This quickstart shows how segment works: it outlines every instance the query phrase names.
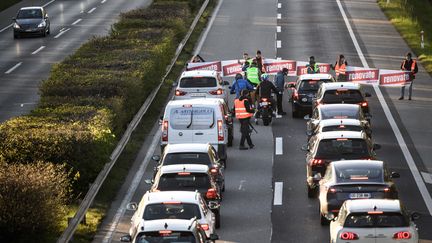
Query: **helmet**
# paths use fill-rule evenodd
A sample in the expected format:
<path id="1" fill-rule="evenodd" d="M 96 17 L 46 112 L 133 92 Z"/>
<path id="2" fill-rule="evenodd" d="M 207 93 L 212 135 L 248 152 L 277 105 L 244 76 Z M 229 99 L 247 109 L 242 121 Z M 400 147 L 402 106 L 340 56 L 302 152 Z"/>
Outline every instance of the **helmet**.
<path id="1" fill-rule="evenodd" d="M 242 79 L 243 77 L 241 73 L 237 73 L 235 76 L 235 80 Z"/>
<path id="2" fill-rule="evenodd" d="M 268 81 L 269 79 L 269 75 L 266 73 L 265 73 L 261 75 L 261 79 L 264 81 Z"/>

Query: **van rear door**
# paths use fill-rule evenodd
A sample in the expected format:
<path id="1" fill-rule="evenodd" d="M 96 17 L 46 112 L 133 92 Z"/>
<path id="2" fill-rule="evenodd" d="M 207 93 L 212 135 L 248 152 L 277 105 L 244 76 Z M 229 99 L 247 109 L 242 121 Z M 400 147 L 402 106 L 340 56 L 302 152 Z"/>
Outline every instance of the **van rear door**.
<path id="1" fill-rule="evenodd" d="M 217 127 L 216 110 L 212 107 L 204 106 L 202 107 L 193 107 L 193 130 L 192 139 L 194 143 L 208 143 L 215 144 L 218 140 Z"/>
<path id="2" fill-rule="evenodd" d="M 193 113 L 192 111 L 193 109 L 191 105 L 184 105 L 181 107 L 175 107 L 171 108 L 169 116 L 170 117 L 169 121 L 168 138 L 168 143 L 189 143 L 193 142 Z"/>

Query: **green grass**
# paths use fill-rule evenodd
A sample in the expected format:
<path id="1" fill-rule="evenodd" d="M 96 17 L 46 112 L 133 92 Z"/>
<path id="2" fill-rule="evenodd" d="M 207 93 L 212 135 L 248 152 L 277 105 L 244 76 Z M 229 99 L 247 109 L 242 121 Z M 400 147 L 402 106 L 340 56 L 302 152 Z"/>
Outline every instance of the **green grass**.
<path id="1" fill-rule="evenodd" d="M 2 11 L 15 4 L 21 1 L 22 0 L 1 0 L 0 3 L 0 11 Z"/>
<path id="2" fill-rule="evenodd" d="M 425 68 L 427 72 L 432 73 L 432 3 L 427 0 L 390 0 L 390 4 L 387 4 L 387 0 L 378 0 L 378 3 L 388 18 L 396 28 L 416 55 L 417 55 L 420 61 Z M 423 30 L 425 34 L 425 48 L 421 49 L 420 42 L 421 42 L 420 33 Z"/>
<path id="3" fill-rule="evenodd" d="M 163 110 L 167 98 L 172 86 L 173 81 L 180 75 L 185 65 L 191 57 L 193 49 L 202 31 L 205 27 L 213 9 L 217 1 L 210 1 L 209 5 L 200 20 L 183 51 L 177 61 L 175 66 L 162 87 L 150 108 L 134 132 L 125 149 L 112 169 L 95 199 L 93 206 L 89 210 L 86 216 L 87 220 L 86 225 L 80 225 L 77 230 L 74 236 L 74 242 L 82 243 L 91 241 L 96 233 L 99 226 L 108 210 L 111 203 L 114 199 L 118 191 L 122 185 L 144 141 Z M 71 217 L 78 207 L 74 205 L 70 207 Z M 61 222 L 66 228 L 67 221 Z"/>

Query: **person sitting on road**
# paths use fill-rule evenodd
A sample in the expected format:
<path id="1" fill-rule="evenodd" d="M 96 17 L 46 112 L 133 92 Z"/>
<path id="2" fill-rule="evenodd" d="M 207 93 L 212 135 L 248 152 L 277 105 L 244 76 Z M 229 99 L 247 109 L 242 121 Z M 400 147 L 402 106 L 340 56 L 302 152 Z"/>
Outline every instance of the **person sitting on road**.
<path id="1" fill-rule="evenodd" d="M 314 56 L 310 56 L 309 60 L 309 64 L 306 65 L 308 75 L 309 74 L 311 74 L 320 73 L 319 65 L 315 62 L 315 60 Z"/>
<path id="2" fill-rule="evenodd" d="M 231 87 L 230 93 L 232 94 L 236 94 L 236 99 L 240 97 L 241 93 L 242 90 L 246 89 L 253 92 L 254 88 L 247 80 L 243 79 L 243 76 L 239 73 L 237 73 L 235 77 L 235 80 L 232 86 Z"/>

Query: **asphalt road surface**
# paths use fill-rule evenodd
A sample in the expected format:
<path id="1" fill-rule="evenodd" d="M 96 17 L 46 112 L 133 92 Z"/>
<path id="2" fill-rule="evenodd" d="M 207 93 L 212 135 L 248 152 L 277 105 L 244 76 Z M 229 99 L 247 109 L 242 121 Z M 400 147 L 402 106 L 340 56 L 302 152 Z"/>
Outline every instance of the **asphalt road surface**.
<path id="1" fill-rule="evenodd" d="M 306 60 L 313 54 L 319 62 L 333 62 L 339 54 L 345 54 L 350 65 L 398 69 L 405 52 L 409 51 L 408 47 L 382 13 L 374 0 L 341 1 L 339 7 L 338 0 L 242 0 L 224 0 L 200 52 L 205 60 L 237 59 L 245 51 L 253 54 L 259 48 L 265 57 L 301 60 Z M 271 127 L 258 126 L 258 134 L 251 135 L 256 147 L 252 150 L 238 151 L 238 125 L 233 148 L 229 149 L 229 166 L 226 172 L 227 189 L 221 209 L 222 225 L 218 233 L 222 240 L 237 242 L 329 242 L 329 229 L 320 225 L 317 199 L 307 199 L 305 177 L 305 154 L 299 149 L 306 141 L 304 120 L 290 117 L 291 107 L 285 94 L 284 108 L 288 115 L 274 121 Z M 430 77 L 421 66 L 415 83 L 413 101 L 398 101 L 399 88 L 365 88 L 374 95 L 370 99 L 374 140 L 383 147 L 377 151 L 377 158 L 386 161 L 392 170 L 399 172 L 402 176 L 396 182 L 401 199 L 409 210 L 420 212 L 422 218 L 417 222 L 421 240 L 432 240 L 431 194 L 432 190 L 430 172 L 432 172 L 431 139 L 432 123 L 428 117 L 431 112 L 431 91 Z M 145 142 L 135 165 L 117 198 L 98 235 L 94 242 L 117 242 L 120 236 L 127 233 L 132 213 L 124 211 L 121 205 L 128 201 L 137 201 L 149 187 L 143 180 L 150 178 L 154 163 L 147 160 L 157 146 L 158 130 L 155 124 L 153 135 Z M 275 181 L 282 190 L 273 191 Z M 280 41 L 282 47 L 276 49 L 276 41 Z M 141 175 L 138 170 L 147 167 L 146 171 Z M 282 199 L 275 206 L 274 198 Z M 346 20 L 341 13 L 341 7 L 346 14 Z M 276 155 L 276 147 L 281 148 Z"/>
<path id="2" fill-rule="evenodd" d="M 149 0 L 130 0 L 126 1 L 110 0 L 50 0 L 24 0 L 19 3 L 0 13 L 0 122 L 19 115 L 27 113 L 34 108 L 39 99 L 38 90 L 40 82 L 48 77 L 52 64 L 62 61 L 67 56 L 71 54 L 86 41 L 93 36 L 103 35 L 107 34 L 120 13 L 148 4 Z M 13 39 L 13 31 L 11 27 L 12 20 L 19 8 L 25 6 L 45 6 L 51 22 L 51 34 L 47 37 L 34 37 Z"/>

